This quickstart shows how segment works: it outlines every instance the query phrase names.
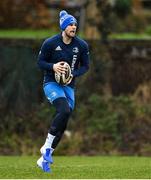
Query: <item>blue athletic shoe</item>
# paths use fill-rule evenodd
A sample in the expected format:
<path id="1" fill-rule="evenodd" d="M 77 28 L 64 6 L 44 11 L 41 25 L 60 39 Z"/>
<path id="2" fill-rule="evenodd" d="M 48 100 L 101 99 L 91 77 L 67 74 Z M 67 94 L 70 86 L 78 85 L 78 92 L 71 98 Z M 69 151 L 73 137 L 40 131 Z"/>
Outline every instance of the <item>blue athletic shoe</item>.
<path id="1" fill-rule="evenodd" d="M 51 172 L 50 165 L 49 167 L 49 162 L 47 162 L 47 161 L 42 158 L 44 157 L 40 157 L 37 162 L 38 167 L 39 167 L 45 172 Z"/>
<path id="2" fill-rule="evenodd" d="M 53 163 L 52 154 L 52 149 L 51 148 L 47 148 L 44 146 L 42 146 L 40 150 L 41 153 L 44 159 L 45 160 L 49 162 L 51 165 Z"/>

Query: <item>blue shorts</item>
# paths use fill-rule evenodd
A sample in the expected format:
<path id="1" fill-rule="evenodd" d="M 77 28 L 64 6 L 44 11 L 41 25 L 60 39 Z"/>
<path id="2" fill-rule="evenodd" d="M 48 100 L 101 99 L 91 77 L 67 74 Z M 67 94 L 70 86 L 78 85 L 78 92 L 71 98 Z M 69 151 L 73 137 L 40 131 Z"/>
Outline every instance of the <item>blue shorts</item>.
<path id="1" fill-rule="evenodd" d="M 59 83 L 53 82 L 48 82 L 50 83 L 45 83 L 43 87 L 45 95 L 51 104 L 52 103 L 53 103 L 54 100 L 61 97 L 65 97 L 66 98 L 69 105 L 72 110 L 74 109 L 75 102 L 74 89 L 68 86 L 64 86 L 57 84 Z"/>

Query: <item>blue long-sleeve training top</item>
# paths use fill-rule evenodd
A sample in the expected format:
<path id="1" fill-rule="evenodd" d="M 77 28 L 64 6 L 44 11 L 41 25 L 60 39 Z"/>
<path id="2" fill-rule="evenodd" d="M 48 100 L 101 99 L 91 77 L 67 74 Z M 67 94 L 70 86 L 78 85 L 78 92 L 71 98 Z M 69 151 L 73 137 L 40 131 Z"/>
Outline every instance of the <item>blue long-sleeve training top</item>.
<path id="1" fill-rule="evenodd" d="M 50 82 L 54 82 L 55 80 L 55 78 L 53 68 L 53 64 L 58 63 L 56 62 L 64 61 L 68 63 L 70 65 L 73 77 L 73 79 L 69 85 L 70 87 L 74 87 L 75 81 L 75 77 L 82 75 L 88 71 L 89 67 L 89 51 L 88 44 L 83 40 L 78 37 L 74 37 L 71 42 L 70 44 L 65 44 L 62 39 L 62 35 L 60 34 L 56 35 L 51 38 L 46 39 L 42 45 L 41 49 L 38 56 L 38 66 L 43 70 L 44 74 L 44 83 Z"/>

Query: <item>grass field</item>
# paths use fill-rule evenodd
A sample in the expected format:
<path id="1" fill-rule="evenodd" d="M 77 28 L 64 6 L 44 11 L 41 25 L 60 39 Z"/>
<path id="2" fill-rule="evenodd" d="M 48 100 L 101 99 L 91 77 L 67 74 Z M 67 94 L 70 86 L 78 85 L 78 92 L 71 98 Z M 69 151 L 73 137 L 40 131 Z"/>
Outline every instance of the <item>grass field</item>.
<path id="1" fill-rule="evenodd" d="M 126 40 L 151 40 L 151 36 L 147 34 L 143 34 L 129 33 L 120 33 L 122 34 L 118 33 L 120 34 L 112 34 L 110 35 L 110 39 L 115 39 L 119 40 L 117 39 L 121 40 L 119 39 Z"/>
<path id="2" fill-rule="evenodd" d="M 26 29 L 25 30 L 19 29 L 10 29 L 6 30 L 0 29 L 0 38 L 16 38 L 33 39 L 44 39 L 48 37 L 50 37 L 58 33 L 60 33 L 56 31 L 57 32 L 55 32 L 49 29 L 36 30 Z M 117 34 L 111 34 L 109 37 L 109 39 L 119 39 L 132 40 L 136 40 L 140 39 L 145 40 L 150 40 L 151 38 L 150 33 L 144 33 L 140 34 L 134 33 L 119 33 Z M 83 38 L 84 38 L 84 34 L 83 33 L 79 33 L 77 34 Z M 148 31 L 150 30 L 151 32 L 151 27 Z"/>
<path id="3" fill-rule="evenodd" d="M 58 32 L 54 32 L 50 30 L 21 30 L 17 29 L 1 30 L 0 28 L 0 38 L 22 38 L 26 39 L 30 38 L 31 40 L 31 38 L 35 39 L 39 39 L 49 37 L 54 35 Z"/>
<path id="4" fill-rule="evenodd" d="M 54 163 L 52 166 L 52 173 L 45 173 L 40 170 L 36 165 L 37 157 L 27 156 L 0 156 L 0 179 L 13 179 L 17 178 L 24 179 L 50 179 L 54 178 L 61 179 L 99 179 L 103 178 L 104 179 L 116 178 L 125 179 L 138 179 L 136 178 L 143 179 L 151 179 L 151 158 L 143 157 L 130 157 L 100 156 L 96 156 L 90 157 L 82 156 L 76 157 L 78 156 L 59 156 L 61 157 L 55 156 L 54 159 Z"/>

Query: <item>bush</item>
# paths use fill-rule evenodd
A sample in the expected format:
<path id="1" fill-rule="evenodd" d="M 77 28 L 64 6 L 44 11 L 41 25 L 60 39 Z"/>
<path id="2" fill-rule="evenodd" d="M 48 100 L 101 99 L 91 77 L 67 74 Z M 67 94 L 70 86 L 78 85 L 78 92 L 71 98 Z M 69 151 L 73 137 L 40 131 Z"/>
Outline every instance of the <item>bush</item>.
<path id="1" fill-rule="evenodd" d="M 56 154 L 99 154 L 122 154 L 145 155 L 149 155 L 151 137 L 150 134 L 151 123 L 150 119 L 151 115 L 150 105 L 151 99 L 150 65 L 148 55 L 146 59 L 139 58 L 133 59 L 129 55 L 130 44 L 120 44 L 117 46 L 111 43 L 112 49 L 111 54 L 116 56 L 111 59 L 107 45 L 103 45 L 99 42 L 93 42 L 91 48 L 93 52 L 90 71 L 84 76 L 79 79 L 77 83 L 76 100 L 78 105 L 76 107 L 69 124 L 68 131 L 65 135 L 60 145 L 57 149 Z M 1 86 L 0 97 L 2 102 L 0 105 L 0 117 L 1 121 L 0 128 L 1 135 L 0 150 L 1 154 L 35 154 L 39 153 L 39 149 L 45 139 L 51 120 L 54 110 L 49 104 L 44 101 L 44 96 L 42 92 L 42 82 L 41 75 L 36 66 L 36 59 L 38 50 L 37 45 L 30 41 L 3 40 L 1 46 L 1 52 L 0 81 Z M 116 90 L 113 93 L 113 86 L 116 86 Z M 135 45 L 132 41 L 133 46 L 138 46 L 138 41 Z M 111 76 L 115 80 L 112 82 Z"/>
<path id="2" fill-rule="evenodd" d="M 131 12 L 132 2 L 131 0 L 116 0 L 115 3 L 114 9 L 116 13 L 118 16 L 123 18 L 124 17 Z"/>

